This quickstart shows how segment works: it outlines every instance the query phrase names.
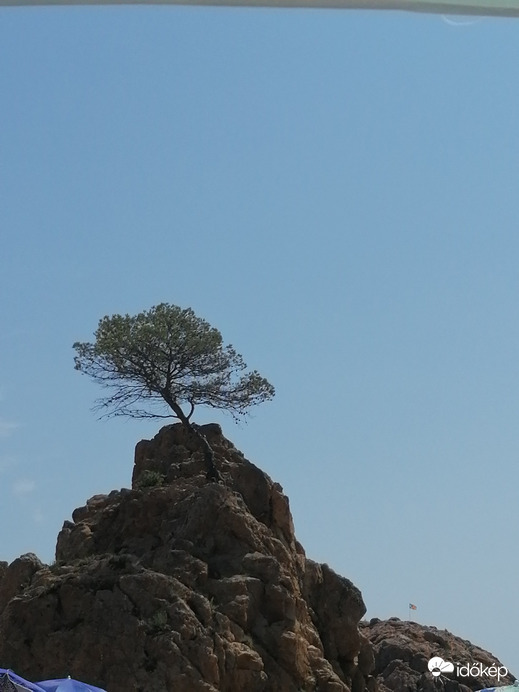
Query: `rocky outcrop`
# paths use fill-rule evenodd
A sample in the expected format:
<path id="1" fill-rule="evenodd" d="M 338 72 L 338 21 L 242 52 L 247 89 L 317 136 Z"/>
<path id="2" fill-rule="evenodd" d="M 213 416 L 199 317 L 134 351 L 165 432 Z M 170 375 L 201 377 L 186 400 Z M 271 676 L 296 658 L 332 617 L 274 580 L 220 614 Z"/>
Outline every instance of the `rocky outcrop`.
<path id="1" fill-rule="evenodd" d="M 178 424 L 163 428 L 154 439 L 137 444 L 132 489 L 95 497 L 75 511 L 58 536 L 55 565 L 45 567 L 33 556 L 25 556 L 4 568 L 0 586 L 0 662 L 33 680 L 70 675 L 115 692 L 146 690 L 150 692 L 247 692 L 352 691 L 375 690 L 369 644 L 357 627 L 366 609 L 358 588 L 326 566 L 307 559 L 295 536 L 288 501 L 280 486 L 250 462 L 224 438 L 217 424 L 201 428 L 212 446 L 224 484 L 207 482 L 205 462 L 196 442 Z"/>
<path id="2" fill-rule="evenodd" d="M 307 558 L 295 535 L 288 500 L 281 487 L 247 459 L 224 437 L 218 425 L 201 426 L 212 448 L 223 483 L 208 482 L 206 464 L 197 440 L 190 437 L 179 424 L 164 427 L 152 440 L 142 440 L 136 448 L 132 488 L 93 497 L 73 512 L 72 521 L 66 521 L 58 537 L 55 564 L 43 565 L 34 554 L 25 555 L 10 564 L 0 562 L 0 663 L 33 680 L 71 676 L 114 692 L 309 692 L 470 692 L 496 682 L 483 677 L 467 679 L 451 675 L 433 678 L 426 665 L 430 657 L 495 664 L 493 656 L 448 633 L 399 620 L 360 622 L 366 610 L 360 592 L 351 582 Z"/>
<path id="3" fill-rule="evenodd" d="M 504 675 L 505 669 L 501 662 L 488 652 L 444 630 L 392 618 L 385 621 L 373 619 L 368 623 L 361 623 L 360 630 L 372 645 L 375 661 L 374 672 L 380 692 L 392 691 L 397 692 L 468 692 L 494 686 L 502 686 L 513 683 L 515 679 L 512 674 Z M 432 676 L 427 664 L 434 656 L 454 664 L 454 670 L 436 677 Z M 495 668 L 500 668 L 498 680 Z"/>

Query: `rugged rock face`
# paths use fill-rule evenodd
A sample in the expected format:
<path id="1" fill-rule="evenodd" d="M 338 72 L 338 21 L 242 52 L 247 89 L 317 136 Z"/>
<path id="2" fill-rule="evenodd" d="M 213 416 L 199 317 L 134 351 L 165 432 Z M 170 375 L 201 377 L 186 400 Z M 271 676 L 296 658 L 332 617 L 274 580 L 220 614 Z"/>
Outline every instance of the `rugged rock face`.
<path id="1" fill-rule="evenodd" d="M 179 424 L 163 428 L 153 440 L 140 442 L 136 448 L 133 488 L 95 497 L 73 513 L 73 522 L 66 522 L 57 539 L 56 563 L 48 568 L 30 554 L 0 568 L 0 665 L 20 671 L 28 680 L 71 675 L 112 691 L 182 692 L 331 691 L 375 689 L 371 648 L 357 627 L 366 610 L 359 589 L 326 566 L 308 560 L 296 539 L 288 502 L 280 486 L 242 456 L 222 434 L 218 425 L 203 426 L 226 484 L 207 483 L 206 468 L 196 440 L 190 439 Z"/>
<path id="2" fill-rule="evenodd" d="M 8 565 L 0 562 L 0 663 L 33 680 L 71 676 L 114 692 L 358 692 L 419 691 L 466 692 L 486 686 L 486 680 L 473 680 L 465 686 L 451 677 L 434 679 L 426 671 L 428 658 L 439 655 L 446 659 L 492 661 L 492 656 L 444 632 L 394 620 L 359 624 L 366 610 L 360 592 L 351 582 L 307 558 L 296 539 L 288 502 L 280 486 L 250 462 L 226 439 L 216 424 L 201 427 L 215 452 L 216 464 L 226 483 L 208 483 L 202 452 L 179 424 L 165 427 L 150 441 L 141 441 L 136 448 L 132 488 L 94 497 L 73 513 L 73 522 L 66 521 L 57 539 L 56 563 L 47 567 L 30 553 Z"/>
<path id="3" fill-rule="evenodd" d="M 514 683 L 514 675 L 505 675 L 498 680 L 495 672 L 492 668 L 499 668 L 503 666 L 493 655 L 445 630 L 425 626 L 393 618 L 386 621 L 374 619 L 367 623 L 361 623 L 361 631 L 372 644 L 375 657 L 375 673 L 380 692 L 388 690 L 399 692 L 468 692 L 488 687 L 501 686 Z M 434 678 L 428 670 L 428 661 L 435 656 L 454 664 L 454 671 Z M 466 664 L 470 662 L 473 675 L 470 675 Z"/>

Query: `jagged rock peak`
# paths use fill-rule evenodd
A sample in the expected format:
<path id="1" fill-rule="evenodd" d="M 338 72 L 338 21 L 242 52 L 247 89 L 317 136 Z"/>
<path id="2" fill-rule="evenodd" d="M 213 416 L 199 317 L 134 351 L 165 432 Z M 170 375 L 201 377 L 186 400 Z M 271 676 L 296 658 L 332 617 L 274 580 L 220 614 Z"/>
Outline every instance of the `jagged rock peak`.
<path id="1" fill-rule="evenodd" d="M 481 678 L 432 677 L 427 667 L 428 658 L 440 655 L 446 660 L 496 662 L 492 655 L 444 631 L 398 620 L 360 622 L 366 610 L 360 592 L 351 582 L 307 558 L 295 535 L 288 499 L 279 485 L 241 454 L 215 424 L 200 427 L 212 448 L 223 483 L 208 482 L 203 452 L 180 424 L 163 427 L 152 440 L 143 440 L 136 445 L 132 488 L 92 497 L 65 522 L 57 540 L 56 563 L 44 566 L 34 554 L 23 555 L 9 565 L 0 561 L 0 664 L 34 680 L 72 676 L 113 692 L 469 692 L 489 685 L 492 680 Z M 512 682 L 511 675 L 500 682 Z"/>
<path id="2" fill-rule="evenodd" d="M 207 482 L 203 453 L 180 424 L 163 427 L 153 439 L 137 443 L 131 489 L 96 496 L 75 511 L 58 536 L 55 566 L 44 566 L 31 559 L 0 569 L 0 599 L 5 593 L 0 618 L 0 661 L 31 679 L 72 675 L 113 692 L 133 690 L 152 692 L 303 692 L 375 691 L 371 647 L 357 627 L 366 610 L 359 590 L 347 579 L 308 559 L 295 537 L 289 503 L 280 486 L 242 455 L 223 435 L 218 425 L 201 426 L 212 448 L 223 483 Z M 15 594 L 13 585 L 22 573 L 24 582 Z"/>

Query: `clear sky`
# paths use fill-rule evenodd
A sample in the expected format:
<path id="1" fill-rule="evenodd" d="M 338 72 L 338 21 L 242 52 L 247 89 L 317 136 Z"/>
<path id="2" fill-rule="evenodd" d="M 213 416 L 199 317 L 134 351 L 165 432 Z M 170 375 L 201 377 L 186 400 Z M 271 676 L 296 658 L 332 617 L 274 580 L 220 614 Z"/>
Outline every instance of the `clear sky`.
<path id="1" fill-rule="evenodd" d="M 224 338 L 277 387 L 276 400 L 257 408 L 247 426 L 200 409 L 196 422 L 220 421 L 226 434 L 247 456 L 282 484 L 291 501 L 297 535 L 311 558 L 327 563 L 361 588 L 370 617 L 408 617 L 408 602 L 416 603 L 415 620 L 449 630 L 490 650 L 519 676 L 518 624 L 519 292 L 519 19 L 458 19 L 404 13 L 163 7 L 79 7 L 71 8 L 3 8 L 0 13 L 0 238 L 1 242 L 0 423 L 0 559 L 9 560 L 31 550 L 50 563 L 61 523 L 91 495 L 130 485 L 135 442 L 156 433 L 161 421 L 98 421 L 89 408 L 101 391 L 73 369 L 72 342 L 90 340 L 101 316 L 117 312 L 133 314 L 163 301 L 189 307 L 221 330 Z"/>

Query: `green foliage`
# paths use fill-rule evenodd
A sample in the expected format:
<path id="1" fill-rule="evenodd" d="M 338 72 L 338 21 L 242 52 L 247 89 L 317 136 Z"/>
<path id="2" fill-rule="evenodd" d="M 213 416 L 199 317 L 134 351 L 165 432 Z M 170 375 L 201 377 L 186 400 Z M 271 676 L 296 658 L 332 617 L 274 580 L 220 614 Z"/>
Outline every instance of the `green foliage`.
<path id="1" fill-rule="evenodd" d="M 165 479 L 164 475 L 157 471 L 146 469 L 142 473 L 138 478 L 136 482 L 136 487 L 139 489 L 145 489 L 155 487 L 159 487 L 164 485 Z"/>
<path id="2" fill-rule="evenodd" d="M 150 617 L 149 622 L 149 626 L 152 631 L 156 633 L 160 633 L 165 631 L 169 629 L 168 622 L 168 613 L 164 610 L 159 610 Z"/>
<path id="3" fill-rule="evenodd" d="M 155 417 L 176 417 L 187 424 L 197 404 L 228 411 L 236 418 L 244 416 L 253 405 L 272 398 L 275 392 L 273 386 L 256 371 L 246 372 L 246 363 L 231 345 L 224 346 L 220 332 L 190 310 L 163 303 L 134 316 L 111 315 L 102 318 L 95 333 L 95 343 L 75 342 L 75 368 L 89 376 L 103 387 L 114 390 L 112 394 L 99 400 L 96 407 L 106 416 Z M 187 404 L 191 409 L 185 415 L 182 407 Z M 142 402 L 146 402 L 146 408 L 141 408 Z M 165 413 L 168 406 L 172 411 Z"/>

